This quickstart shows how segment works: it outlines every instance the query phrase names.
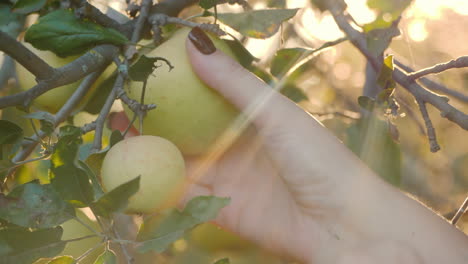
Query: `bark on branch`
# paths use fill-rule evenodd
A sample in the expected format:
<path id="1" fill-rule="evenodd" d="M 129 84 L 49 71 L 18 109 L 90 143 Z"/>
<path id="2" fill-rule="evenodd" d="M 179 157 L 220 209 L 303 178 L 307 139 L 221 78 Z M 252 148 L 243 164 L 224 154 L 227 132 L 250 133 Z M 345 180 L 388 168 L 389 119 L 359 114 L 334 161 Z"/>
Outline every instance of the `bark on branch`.
<path id="1" fill-rule="evenodd" d="M 77 81 L 94 72 L 110 62 L 112 57 L 116 55 L 119 50 L 117 47 L 110 45 L 100 45 L 80 57 L 74 61 L 62 67 L 53 70 L 53 74 L 46 77 L 45 79 L 39 78 L 38 84 L 29 90 L 12 95 L 6 96 L 0 98 L 0 109 L 12 106 L 19 106 L 28 107 L 33 100 L 44 93 L 52 89 Z M 15 54 L 9 53 L 10 56 Z"/>
<path id="2" fill-rule="evenodd" d="M 51 78 L 55 74 L 55 70 L 50 66 L 43 60 L 15 39 L 10 36 L 6 33 L 0 30 L 0 50 L 7 54 L 19 63 L 39 79 L 45 80 Z"/>
<path id="3" fill-rule="evenodd" d="M 414 80 L 418 79 L 426 75 L 439 73 L 453 68 L 461 68 L 468 67 L 468 56 L 463 56 L 445 63 L 436 64 L 436 65 L 408 74 L 408 77 Z"/>
<path id="4" fill-rule="evenodd" d="M 448 103 L 448 98 L 429 91 L 417 83 L 399 68 L 395 68 L 392 75 L 394 80 L 404 88 L 410 92 L 416 98 L 432 105 L 438 109 L 441 113 L 441 116 L 446 118 L 455 123 L 465 130 L 468 130 L 468 115 L 462 112 Z M 327 1 L 328 8 L 335 20 L 338 26 L 348 37 L 353 44 L 366 58 L 371 64 L 376 71 L 380 71 L 380 66 L 382 62 L 382 58 L 377 58 L 371 55 L 367 47 L 366 36 L 350 24 L 349 15 L 346 14 L 340 1 Z"/>

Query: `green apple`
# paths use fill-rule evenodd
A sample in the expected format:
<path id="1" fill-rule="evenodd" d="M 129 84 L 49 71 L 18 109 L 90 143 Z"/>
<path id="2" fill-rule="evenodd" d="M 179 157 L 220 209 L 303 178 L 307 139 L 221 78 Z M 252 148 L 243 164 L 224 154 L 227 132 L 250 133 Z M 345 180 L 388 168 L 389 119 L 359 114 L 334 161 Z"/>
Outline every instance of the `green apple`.
<path id="1" fill-rule="evenodd" d="M 140 187 L 137 193 L 130 198 L 126 211 L 128 213 L 152 213 L 168 207 L 172 207 L 177 203 L 180 192 L 183 185 L 185 174 L 185 164 L 182 154 L 174 144 L 163 138 L 155 136 L 137 136 L 122 140 L 112 147 L 106 155 L 103 161 L 101 171 L 101 179 L 103 187 L 106 191 L 110 191 L 120 185 L 140 176 Z"/>
<path id="2" fill-rule="evenodd" d="M 175 32 L 168 40 L 146 55 L 150 57 L 160 56 L 168 59 L 175 68 L 170 71 L 165 63 L 159 62 L 162 66 L 157 68 L 149 78 L 147 84 L 145 96 L 145 103 L 154 103 L 158 106 L 155 110 L 149 111 L 143 122 L 143 133 L 163 137 L 173 142 L 184 154 L 191 155 L 205 153 L 238 115 L 238 111 L 219 94 L 214 90 L 206 86 L 194 73 L 188 60 L 185 44 L 190 28 L 182 28 Z M 127 91 L 128 95 L 135 100 L 140 100 L 142 88 L 142 82 L 132 82 Z M 216 47 L 234 58 L 233 53 L 225 43 L 220 39 L 210 36 Z M 131 118 L 134 114 L 126 107 L 125 112 Z M 225 80 L 228 82 L 233 80 Z"/>
<path id="3" fill-rule="evenodd" d="M 55 114 L 65 103 L 70 97 L 79 85 L 81 80 L 76 81 L 76 82 L 55 88 L 41 95 L 34 100 L 33 105 L 39 109 L 47 111 Z M 27 43 L 23 43 L 26 47 L 41 58 L 52 67 L 61 67 L 75 60 L 79 56 L 74 56 L 63 58 L 59 57 L 50 51 L 44 51 L 36 49 L 31 45 Z M 16 68 L 18 83 L 21 90 L 25 91 L 33 87 L 37 84 L 35 76 L 20 64 L 16 62 Z M 80 106 L 83 106 L 90 98 L 98 86 L 99 83 L 109 76 L 115 70 L 115 66 L 111 65 L 106 70 L 90 89 L 81 102 Z"/>

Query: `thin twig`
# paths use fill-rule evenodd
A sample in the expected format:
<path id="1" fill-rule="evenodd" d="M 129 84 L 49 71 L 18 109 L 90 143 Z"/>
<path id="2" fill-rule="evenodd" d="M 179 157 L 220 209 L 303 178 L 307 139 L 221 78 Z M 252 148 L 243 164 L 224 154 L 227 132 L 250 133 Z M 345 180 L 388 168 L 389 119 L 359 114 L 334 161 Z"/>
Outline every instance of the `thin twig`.
<path id="1" fill-rule="evenodd" d="M 466 211 L 468 207 L 468 196 L 464 201 L 463 203 L 458 210 L 451 220 L 451 224 L 453 225 L 457 225 L 456 224 L 460 218 L 461 218 Z"/>
<path id="2" fill-rule="evenodd" d="M 140 38 L 141 33 L 149 15 L 149 12 L 151 8 L 152 4 L 152 0 L 143 0 L 141 6 L 140 10 L 140 14 L 134 27 L 133 33 L 131 39 L 133 43 L 137 43 Z"/>
<path id="3" fill-rule="evenodd" d="M 128 264 L 130 264 L 134 263 L 134 259 L 130 254 L 127 249 L 124 243 L 122 243 L 118 242 L 119 245 L 126 259 Z M 118 232 L 115 228 L 116 227 L 113 227 L 111 228 L 114 234 L 117 241 L 118 241 L 122 240 L 119 233 Z"/>
<path id="4" fill-rule="evenodd" d="M 428 113 L 425 103 L 422 100 L 416 99 L 416 101 L 418 105 L 423 118 L 425 122 L 425 124 L 427 131 L 427 136 L 430 144 L 430 148 L 431 152 L 436 152 L 440 150 L 440 146 L 437 141 L 436 133 L 431 120 Z"/>
<path id="5" fill-rule="evenodd" d="M 107 15 L 103 13 L 97 8 L 91 4 L 86 1 L 81 1 L 81 7 L 75 9 L 75 14 L 77 14 L 81 16 L 84 16 L 93 21 L 107 28 L 112 28 L 128 36 L 124 26 L 118 22 Z"/>
<path id="6" fill-rule="evenodd" d="M 417 115 L 410 105 L 410 103 L 406 101 L 406 98 L 396 95 L 396 99 L 401 106 L 405 108 L 405 112 L 414 122 L 418 128 L 419 131 L 421 135 L 426 135 L 426 133 L 424 125 L 419 120 Z"/>
<path id="7" fill-rule="evenodd" d="M 29 160 L 19 161 L 21 162 L 14 163 L 12 167 L 6 168 L 2 170 L 1 168 L 0 171 L 0 172 L 4 170 L 11 169 L 15 168 L 28 163 L 45 159 L 49 156 L 50 156 L 50 153 L 48 153 L 39 157 L 33 158 Z"/>
<path id="8" fill-rule="evenodd" d="M 95 132 L 92 150 L 91 149 L 91 153 L 94 153 L 100 151 L 102 147 L 102 138 L 104 127 L 105 121 L 107 117 L 116 98 L 116 92 L 119 88 L 117 87 L 122 87 L 124 83 L 124 78 L 121 72 L 117 77 L 113 88 L 109 94 L 100 112 L 98 117 L 95 121 Z"/>
<path id="9" fill-rule="evenodd" d="M 153 26 L 154 27 L 159 27 L 168 24 L 177 24 L 189 27 L 199 27 L 204 30 L 214 33 L 219 36 L 222 36 L 226 34 L 223 30 L 220 29 L 218 24 L 195 23 L 195 22 L 188 21 L 177 17 L 173 17 L 163 14 L 162 14 L 156 13 L 158 14 L 151 15 L 148 19 L 148 20 Z"/>
<path id="10" fill-rule="evenodd" d="M 468 116 L 448 103 L 448 98 L 433 93 L 424 88 L 413 80 L 408 78 L 407 74 L 400 69 L 396 67 L 392 74 L 393 79 L 412 94 L 416 98 L 432 105 L 441 111 L 442 116 L 457 124 L 464 129 L 468 131 Z M 352 43 L 366 58 L 377 72 L 382 64 L 382 57 L 377 58 L 372 55 L 367 48 L 367 41 L 365 35 L 349 24 L 349 15 L 344 15 L 343 1 L 325 1 L 326 5 L 331 13 L 340 29 L 345 32 Z"/>
<path id="11" fill-rule="evenodd" d="M 431 90 L 437 92 L 445 94 L 466 103 L 468 103 L 468 95 L 464 94 L 460 92 L 449 88 L 441 84 L 426 77 L 423 77 L 418 79 L 419 82 L 426 87 Z M 415 71 L 410 67 L 402 63 L 398 60 L 394 59 L 394 63 L 400 68 L 408 73 L 411 73 Z"/>
<path id="12" fill-rule="evenodd" d="M 468 67 L 468 56 L 462 56 L 460 57 L 452 60 L 448 62 L 437 64 L 431 67 L 426 68 L 409 74 L 408 75 L 409 78 L 415 80 L 429 74 L 436 74 L 445 71 L 449 69 L 457 68 L 461 68 Z"/>

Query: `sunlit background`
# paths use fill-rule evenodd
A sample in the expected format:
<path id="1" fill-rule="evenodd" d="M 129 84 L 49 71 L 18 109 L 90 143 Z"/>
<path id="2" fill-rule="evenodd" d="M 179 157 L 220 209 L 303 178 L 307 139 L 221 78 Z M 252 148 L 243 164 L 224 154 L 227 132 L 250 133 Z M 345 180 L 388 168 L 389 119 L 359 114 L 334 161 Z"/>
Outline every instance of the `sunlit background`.
<path id="1" fill-rule="evenodd" d="M 440 112 L 432 107 L 428 107 L 442 149 L 436 153 L 431 153 L 424 131 L 423 121 L 412 96 L 398 86 L 396 96 L 401 108 L 402 117 L 395 120 L 400 132 L 400 144 L 403 154 L 402 180 L 399 187 L 413 195 L 441 214 L 450 213 L 459 206 L 468 192 L 468 141 L 467 132 L 451 122 L 440 117 Z M 420 69 L 464 55 L 468 55 L 468 0 L 414 0 L 412 4 L 403 14 L 400 24 L 401 35 L 394 39 L 387 53 L 415 69 Z M 312 113 L 342 140 L 346 141 L 346 130 L 361 113 L 356 99 L 361 95 L 365 81 L 365 58 L 349 43 L 345 42 L 322 52 L 313 60 L 313 64 L 299 78 L 298 85 L 308 96 L 310 100 L 299 103 L 303 108 Z M 316 48 L 328 41 L 332 41 L 344 36 L 328 12 L 323 13 L 311 7 L 310 0 L 286 0 L 287 8 L 300 8 L 297 15 L 283 25 L 279 33 L 267 40 L 247 39 L 245 43 L 248 50 L 259 59 L 257 65 L 267 68 L 276 51 L 281 48 L 299 47 Z M 249 245 L 244 247 L 245 242 L 239 240 L 231 234 L 223 233 L 215 228 L 203 227 L 173 245 L 169 252 L 157 256 L 146 256 L 146 263 L 202 263 L 211 263 L 214 258 L 231 257 L 234 263 L 285 263 L 280 260 Z M 468 69 L 456 69 L 431 77 L 452 89 L 468 94 Z M 367 7 L 366 0 L 347 0 L 348 10 L 360 25 L 372 22 L 376 17 L 375 12 Z M 81 114 L 74 117 L 77 125 L 84 124 L 96 118 L 87 114 Z M 223 5 L 218 8 L 218 12 L 242 12 L 238 6 Z M 468 114 L 468 104 L 451 99 L 451 104 Z M 249 1 L 254 8 L 267 8 L 267 1 L 260 0 Z M 201 12 L 200 8 L 190 8 L 182 14 L 187 17 Z M 109 5 L 116 10 L 124 10 L 123 3 L 113 0 Z M 27 164 L 31 169 L 40 171 L 45 163 Z M 465 222 L 461 221 L 460 225 L 468 234 L 468 216 Z M 239 34 L 226 27 L 222 28 L 240 38 Z M 105 4 L 106 0 L 96 0 L 92 2 Z M 122 109 L 117 104 L 113 110 Z M 19 178 L 27 176 L 19 173 Z M 106 6 L 102 5 L 104 11 Z"/>

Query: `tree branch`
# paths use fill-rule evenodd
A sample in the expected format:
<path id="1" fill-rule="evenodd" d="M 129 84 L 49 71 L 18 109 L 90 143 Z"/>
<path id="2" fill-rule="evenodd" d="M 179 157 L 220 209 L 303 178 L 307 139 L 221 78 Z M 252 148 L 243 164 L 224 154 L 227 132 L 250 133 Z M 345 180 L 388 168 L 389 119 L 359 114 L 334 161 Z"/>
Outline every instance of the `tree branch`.
<path id="1" fill-rule="evenodd" d="M 468 56 L 463 56 L 445 63 L 436 64 L 436 65 L 408 74 L 408 78 L 415 80 L 429 74 L 435 74 L 454 68 L 461 68 L 468 67 Z"/>
<path id="2" fill-rule="evenodd" d="M 94 126 L 95 132 L 93 146 L 91 152 L 92 153 L 100 151 L 102 147 L 102 138 L 104 127 L 105 121 L 107 117 L 116 98 L 117 90 L 121 87 L 123 87 L 125 78 L 121 72 L 117 77 L 113 88 L 109 94 L 101 110 L 97 119 L 93 122 L 95 127 Z"/>
<path id="3" fill-rule="evenodd" d="M 434 127 L 430 118 L 426 107 L 425 102 L 422 101 L 418 99 L 416 100 L 423 118 L 425 122 L 425 127 L 426 125 L 428 139 L 430 144 L 430 148 L 431 152 L 436 152 L 441 149 L 440 148 L 439 144 L 438 144 Z"/>
<path id="4" fill-rule="evenodd" d="M 39 79 L 45 80 L 50 78 L 55 75 L 55 69 L 50 66 L 43 60 L 15 39 L 10 36 L 6 33 L 0 30 L 0 50 L 9 55 Z"/>
<path id="5" fill-rule="evenodd" d="M 149 12 L 152 6 L 152 0 L 143 0 L 140 10 L 140 14 L 134 27 L 134 28 L 131 40 L 135 43 L 139 40 L 143 29 L 149 15 Z"/>
<path id="6" fill-rule="evenodd" d="M 81 100 L 89 90 L 95 81 L 97 80 L 104 70 L 104 68 L 102 68 L 97 71 L 91 74 L 85 78 L 70 98 L 54 116 L 54 121 L 53 125 L 55 129 L 59 124 L 65 121 L 72 112 L 80 102 Z M 13 157 L 12 162 L 14 163 L 18 163 L 24 160 L 33 152 L 40 140 L 46 136 L 46 133 L 43 131 L 39 131 L 38 133 L 32 136 L 30 140 L 24 140 L 22 145 L 22 149 Z M 3 184 L 4 185 L 6 183 L 7 179 L 11 177 L 15 171 L 15 168 L 9 170 L 8 176 Z"/>
<path id="7" fill-rule="evenodd" d="M 33 100 L 44 93 L 50 90 L 79 80 L 100 68 L 109 63 L 111 58 L 117 54 L 119 50 L 117 47 L 110 45 L 100 45 L 80 57 L 74 61 L 62 67 L 55 69 L 53 75 L 46 79 L 40 79 L 37 85 L 30 89 L 13 95 L 1 97 L 0 100 L 0 109 L 12 106 L 19 106 L 28 107 Z"/>
<path id="8" fill-rule="evenodd" d="M 4 88 L 5 88 L 8 81 L 8 80 L 14 76 L 14 72 L 13 70 L 15 66 L 14 61 L 10 56 L 6 55 L 4 55 L 3 58 L 3 62 L 0 68 L 0 91 Z"/>
<path id="9" fill-rule="evenodd" d="M 112 28 L 125 34 L 125 26 L 103 13 L 97 8 L 89 3 L 85 0 L 81 2 L 81 6 L 75 10 L 75 14 L 79 15 L 80 16 L 84 16 L 97 23 L 105 27 Z"/>
<path id="10" fill-rule="evenodd" d="M 417 80 L 419 81 L 419 82 L 429 89 L 433 91 L 442 93 L 453 97 L 463 102 L 468 103 L 468 95 L 466 95 L 462 93 L 452 89 L 450 89 L 443 85 L 428 78 L 424 77 L 421 78 Z M 407 72 L 410 73 L 414 71 L 412 68 L 402 63 L 398 60 L 394 60 L 394 62 L 398 67 Z"/>
<path id="11" fill-rule="evenodd" d="M 413 80 L 408 78 L 407 74 L 398 68 L 395 68 L 392 75 L 395 81 L 415 96 L 415 98 L 419 99 L 434 106 L 441 111 L 442 116 L 457 124 L 464 129 L 468 131 L 468 116 L 448 103 L 448 98 L 433 93 L 425 89 Z M 328 8 L 340 29 L 345 32 L 348 37 L 355 47 L 359 49 L 362 54 L 367 58 L 375 70 L 379 71 L 382 59 L 383 58 L 374 58 L 368 50 L 365 35 L 353 27 L 348 21 L 349 15 L 345 15 L 343 7 L 340 1 L 327 1 Z"/>

